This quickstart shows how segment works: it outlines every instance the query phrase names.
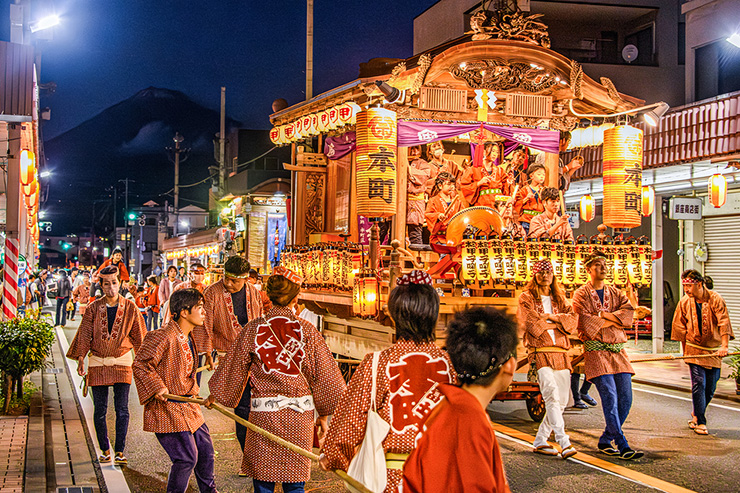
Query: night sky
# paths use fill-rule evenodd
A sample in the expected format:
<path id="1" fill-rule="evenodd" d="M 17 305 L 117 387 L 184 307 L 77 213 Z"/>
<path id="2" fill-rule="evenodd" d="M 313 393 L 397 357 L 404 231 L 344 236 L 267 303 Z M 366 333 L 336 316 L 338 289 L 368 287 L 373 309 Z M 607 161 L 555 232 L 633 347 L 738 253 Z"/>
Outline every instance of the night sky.
<path id="1" fill-rule="evenodd" d="M 42 82 L 55 81 L 58 87 L 56 93 L 42 98 L 42 105 L 51 107 L 51 121 L 44 123 L 44 138 L 49 139 L 74 127 L 112 105 L 149 86 L 179 90 L 206 107 L 218 108 L 220 86 L 227 86 L 227 114 L 250 128 L 268 128 L 272 100 L 283 97 L 291 104 L 305 100 L 305 1 L 251 1 L 225 0 L 208 2 L 188 0 L 32 0 L 39 17 L 44 6 L 55 9 L 63 23 L 54 29 L 54 39 L 39 43 L 42 50 Z M 314 95 L 357 78 L 359 64 L 375 57 L 405 58 L 412 55 L 413 18 L 436 2 L 432 0 L 316 1 L 314 9 Z M 9 0 L 0 0 L 0 39 L 9 40 Z"/>

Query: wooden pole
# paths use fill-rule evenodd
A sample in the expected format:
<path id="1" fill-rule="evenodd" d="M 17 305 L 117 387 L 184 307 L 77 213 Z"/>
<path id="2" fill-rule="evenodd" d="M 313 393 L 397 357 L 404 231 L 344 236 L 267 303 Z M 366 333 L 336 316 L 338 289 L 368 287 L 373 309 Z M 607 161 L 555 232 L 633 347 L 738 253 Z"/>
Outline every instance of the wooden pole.
<path id="1" fill-rule="evenodd" d="M 224 407 L 217 403 L 212 403 L 211 408 L 230 418 L 236 422 L 294 452 L 315 462 L 319 462 L 319 456 L 259 427 L 248 421 L 238 416 Z M 332 471 L 344 481 L 362 493 L 373 493 L 361 483 L 348 475 L 344 470 L 334 470 Z M 205 405 L 205 399 L 180 396 L 169 394 L 163 394 L 168 400 L 193 403 L 201 405 Z"/>
<path id="2" fill-rule="evenodd" d="M 668 355 L 660 357 L 654 358 L 642 358 L 634 359 L 630 360 L 630 363 L 638 363 L 656 361 L 680 360 L 687 359 L 693 359 L 715 357 L 719 357 L 715 354 L 692 355 L 690 356 L 685 355 L 683 356 L 677 356 L 672 354 L 668 354 Z M 740 352 L 735 352 L 731 353 L 728 353 L 726 357 L 736 355 L 740 355 Z"/>

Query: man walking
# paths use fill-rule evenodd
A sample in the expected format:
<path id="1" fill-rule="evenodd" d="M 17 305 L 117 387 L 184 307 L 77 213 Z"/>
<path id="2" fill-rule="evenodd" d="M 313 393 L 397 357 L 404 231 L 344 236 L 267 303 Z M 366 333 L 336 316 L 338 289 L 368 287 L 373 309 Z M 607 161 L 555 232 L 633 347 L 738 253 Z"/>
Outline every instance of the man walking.
<path id="1" fill-rule="evenodd" d="M 67 311 L 67 307 L 72 291 L 72 286 L 65 270 L 60 268 L 59 275 L 59 280 L 57 281 L 56 312 L 55 325 L 63 327 L 66 325 Z"/>
<path id="2" fill-rule="evenodd" d="M 684 355 L 689 356 L 714 354 L 717 356 L 684 360 L 689 365 L 692 387 L 693 414 L 687 425 L 699 435 L 708 435 L 706 424 L 706 409 L 713 397 L 720 374 L 722 358 L 728 354 L 729 341 L 734 338 L 728 311 L 724 300 L 718 293 L 707 288 L 705 279 L 698 271 L 691 269 L 683 272 L 681 276 L 683 288 L 686 295 L 678 302 L 673 319 L 671 339 L 681 341 Z"/>
<path id="3" fill-rule="evenodd" d="M 627 354 L 623 347 L 628 338 L 624 330 L 632 325 L 634 310 L 626 296 L 616 287 L 605 283 L 606 271 L 606 255 L 597 249 L 587 259 L 585 264 L 591 280 L 576 290 L 573 299 L 573 311 L 579 315 L 578 328 L 581 340 L 584 340 L 586 378 L 595 384 L 600 396 L 606 424 L 605 430 L 598 442 L 598 450 L 608 455 L 618 456 L 622 459 L 629 460 L 641 458 L 645 453 L 631 449 L 621 428 L 627 418 L 632 404 L 631 377 L 634 373 Z"/>
<path id="4" fill-rule="evenodd" d="M 78 361 L 78 374 L 87 377 L 87 383 L 91 390 L 94 404 L 94 423 L 98 442 L 101 452 L 99 459 L 100 463 L 112 461 L 107 426 L 107 411 L 109 388 L 113 388 L 116 417 L 115 464 L 126 464 L 127 460 L 124 454 L 129 419 L 128 402 L 129 391 L 132 378 L 133 349 L 137 352 L 147 332 L 144 321 L 136 305 L 119 294 L 119 273 L 117 267 L 109 266 L 98 271 L 104 296 L 90 303 L 84 315 L 74 339 L 67 353 L 67 357 Z M 84 359 L 88 355 L 89 371 L 85 371 Z"/>

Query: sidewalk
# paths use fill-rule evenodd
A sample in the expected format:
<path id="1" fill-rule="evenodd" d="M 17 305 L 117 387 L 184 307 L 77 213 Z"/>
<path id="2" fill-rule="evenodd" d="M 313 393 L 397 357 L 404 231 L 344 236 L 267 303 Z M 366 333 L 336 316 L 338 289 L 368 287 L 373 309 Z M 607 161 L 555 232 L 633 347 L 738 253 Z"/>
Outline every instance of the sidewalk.
<path id="1" fill-rule="evenodd" d="M 632 382 L 655 386 L 673 390 L 691 392 L 691 384 L 688 365 L 682 360 L 667 360 L 653 362 L 633 363 L 635 374 Z M 721 376 L 716 389 L 715 398 L 724 399 L 740 403 L 740 395 L 737 395 L 735 381 L 728 378 L 731 369 L 726 365 L 722 365 Z M 631 359 L 642 358 L 656 358 L 668 355 L 667 353 L 655 354 L 650 354 L 628 347 L 627 351 Z"/>

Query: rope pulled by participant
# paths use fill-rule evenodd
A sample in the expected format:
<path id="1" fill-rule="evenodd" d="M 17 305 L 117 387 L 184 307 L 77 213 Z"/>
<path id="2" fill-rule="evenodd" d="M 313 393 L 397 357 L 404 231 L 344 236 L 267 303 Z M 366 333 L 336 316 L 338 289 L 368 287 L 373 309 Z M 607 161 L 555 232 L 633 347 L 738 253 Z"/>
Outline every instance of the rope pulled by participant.
<path id="1" fill-rule="evenodd" d="M 669 354 L 664 356 L 652 358 L 645 358 L 631 359 L 630 362 L 633 363 L 639 363 L 657 361 L 681 360 L 686 359 L 694 359 L 714 357 L 719 357 L 715 352 L 711 354 L 695 355 L 679 355 Z M 740 352 L 734 352 L 732 353 L 728 353 L 725 357 L 740 355 Z"/>
<path id="2" fill-rule="evenodd" d="M 315 462 L 318 462 L 319 456 L 296 445 L 238 416 L 219 404 L 214 402 L 208 408 L 213 409 L 230 418 L 240 424 L 276 443 L 286 448 Z M 338 469 L 331 471 L 344 481 L 355 488 L 362 493 L 372 493 L 368 488 L 350 476 L 343 470 Z M 163 396 L 169 400 L 193 403 L 206 406 L 206 399 L 181 396 L 164 393 Z"/>

